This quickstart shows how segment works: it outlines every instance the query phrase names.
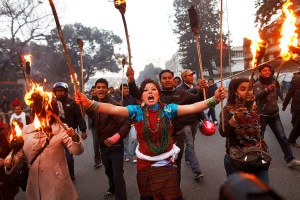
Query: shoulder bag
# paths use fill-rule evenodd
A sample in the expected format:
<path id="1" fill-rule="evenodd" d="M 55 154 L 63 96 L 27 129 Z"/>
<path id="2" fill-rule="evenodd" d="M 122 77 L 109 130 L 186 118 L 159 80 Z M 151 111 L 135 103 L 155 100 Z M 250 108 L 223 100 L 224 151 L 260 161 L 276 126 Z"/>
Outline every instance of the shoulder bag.
<path id="1" fill-rule="evenodd" d="M 256 143 L 252 146 L 230 146 L 229 151 L 229 157 L 232 167 L 240 171 L 247 172 L 254 172 L 268 170 L 269 167 L 272 159 L 270 155 L 268 154 L 267 150 L 267 146 L 264 140 L 262 139 L 256 141 Z"/>

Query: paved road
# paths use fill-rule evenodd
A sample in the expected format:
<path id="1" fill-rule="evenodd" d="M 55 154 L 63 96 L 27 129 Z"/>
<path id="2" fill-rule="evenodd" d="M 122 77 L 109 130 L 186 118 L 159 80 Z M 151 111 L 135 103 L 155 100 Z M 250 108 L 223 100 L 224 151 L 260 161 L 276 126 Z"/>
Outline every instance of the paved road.
<path id="1" fill-rule="evenodd" d="M 194 181 L 192 172 L 187 166 L 183 164 L 182 169 L 182 179 L 181 186 L 185 200 L 196 200 L 200 199 L 205 200 L 217 200 L 220 186 L 225 180 L 225 173 L 223 165 L 224 148 L 225 140 L 217 132 L 215 135 L 208 137 L 201 134 L 197 134 L 195 144 L 198 157 L 202 169 L 205 174 L 204 180 L 200 182 Z M 89 137 L 84 141 L 85 147 L 85 151 L 82 155 L 75 157 L 76 187 L 81 200 L 93 200 L 102 199 L 108 185 L 103 166 L 98 169 L 94 169 L 93 164 L 92 138 L 89 132 Z M 299 199 L 300 177 L 300 167 L 296 169 L 291 169 L 287 167 L 284 161 L 282 152 L 272 132 L 268 127 L 266 134 L 266 140 L 269 146 L 270 153 L 273 159 L 269 171 L 270 187 L 287 200 L 295 200 Z M 135 163 L 124 163 L 125 176 L 127 188 L 127 192 L 128 200 L 138 200 L 139 196 L 135 177 L 136 173 Z M 288 107 L 285 112 L 281 112 L 281 116 L 287 136 L 289 134 L 292 127 L 290 121 L 291 118 Z M 293 151 L 296 157 L 300 159 L 300 149 L 292 148 Z M 25 196 L 23 192 L 20 192 L 15 200 L 24 200 Z M 219 113 L 220 106 L 217 106 L 217 113 Z"/>

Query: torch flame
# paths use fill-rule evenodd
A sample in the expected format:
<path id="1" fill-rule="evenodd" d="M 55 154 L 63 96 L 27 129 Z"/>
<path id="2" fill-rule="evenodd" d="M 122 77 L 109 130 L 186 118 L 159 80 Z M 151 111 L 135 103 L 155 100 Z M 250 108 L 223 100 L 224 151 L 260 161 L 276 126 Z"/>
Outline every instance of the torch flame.
<path id="1" fill-rule="evenodd" d="M 40 93 L 44 100 L 46 104 L 46 106 L 51 104 L 52 98 L 52 92 L 48 92 L 44 91 L 43 86 L 41 86 L 38 84 L 33 84 L 31 90 L 25 94 L 24 100 L 26 104 L 27 105 L 31 105 L 33 103 L 33 99 L 32 101 L 31 97 L 33 94 L 34 93 Z"/>
<path id="2" fill-rule="evenodd" d="M 11 134 L 10 135 L 10 141 L 12 141 L 14 137 L 14 136 L 19 137 L 23 136 L 22 135 L 22 131 L 20 127 L 17 122 L 18 121 L 12 121 L 12 124 L 14 128 L 14 132 Z"/>
<path id="3" fill-rule="evenodd" d="M 284 21 L 281 28 L 281 34 L 280 45 L 279 45 L 281 50 L 280 55 L 284 60 L 288 60 L 292 58 L 294 58 L 294 56 L 289 50 L 289 46 L 297 46 L 298 42 L 298 35 L 296 32 L 296 16 L 293 10 L 289 8 L 292 4 L 290 1 L 291 0 L 287 0 L 283 5 L 282 9 Z"/>
<path id="4" fill-rule="evenodd" d="M 125 4 L 126 4 L 126 0 L 114 0 L 114 2 L 115 6 L 119 6 Z"/>
<path id="5" fill-rule="evenodd" d="M 26 54 L 28 55 L 24 55 L 24 58 L 27 63 L 28 61 L 31 66 L 31 61 L 32 55 L 30 54 Z"/>
<path id="6" fill-rule="evenodd" d="M 33 122 L 35 129 L 35 130 L 39 130 L 41 128 L 41 124 L 37 116 L 36 117 L 36 114 Z"/>
<path id="7" fill-rule="evenodd" d="M 43 90 L 43 87 L 38 84 L 33 84 L 33 85 L 30 91 L 26 93 L 24 99 L 26 104 L 29 105 L 33 104 L 34 103 L 32 97 L 33 94 L 35 93 L 39 93 L 43 98 L 43 105 L 46 111 L 48 109 L 51 104 L 52 98 L 52 92 L 47 92 Z M 36 130 L 38 130 L 41 128 L 45 128 L 49 127 L 49 123 L 48 118 L 41 118 L 40 120 L 36 114 L 33 123 Z"/>
<path id="8" fill-rule="evenodd" d="M 257 66 L 258 62 L 258 57 L 261 55 L 257 55 L 261 52 L 262 48 L 265 48 L 266 46 L 266 45 L 265 41 L 261 39 L 258 33 L 259 32 L 253 32 L 252 36 L 251 37 L 247 37 L 250 41 L 251 39 L 251 43 L 250 47 L 252 55 L 253 55 L 251 63 L 251 68 L 253 69 Z"/>

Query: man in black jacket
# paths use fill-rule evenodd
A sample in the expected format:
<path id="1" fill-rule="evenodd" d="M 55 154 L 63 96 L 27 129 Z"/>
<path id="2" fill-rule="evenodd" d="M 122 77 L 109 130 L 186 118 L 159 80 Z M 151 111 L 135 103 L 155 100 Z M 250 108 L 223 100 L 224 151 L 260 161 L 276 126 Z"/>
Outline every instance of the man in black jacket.
<path id="1" fill-rule="evenodd" d="M 169 70 L 162 70 L 159 75 L 159 78 L 161 86 L 161 98 L 162 103 L 167 103 L 165 104 L 174 103 L 181 105 L 191 104 L 203 100 L 204 98 L 201 87 L 196 90 L 200 91 L 196 94 L 193 94 L 188 91 L 175 88 L 173 83 L 174 73 Z M 174 131 L 172 137 L 177 146 L 181 149 L 176 160 L 177 170 L 178 170 L 179 178 L 181 177 L 181 160 L 183 156 L 185 135 L 183 130 L 187 123 L 189 125 L 189 118 L 185 116 L 181 116 L 171 119 L 174 126 Z M 140 95 L 138 89 L 134 80 L 134 71 L 132 67 L 128 67 L 126 74 L 128 78 L 128 82 L 130 93 L 133 96 L 138 99 L 140 99 Z M 205 80 L 203 80 L 203 85 L 207 84 Z"/>
<path id="2" fill-rule="evenodd" d="M 294 147 L 299 148 L 300 148 L 300 146 L 296 141 L 300 135 L 300 77 L 296 77 L 296 78 L 292 80 L 290 88 L 289 88 L 284 101 L 282 105 L 282 109 L 284 112 L 286 108 L 290 101 L 290 99 L 292 99 L 291 106 L 292 120 L 291 122 L 293 126 L 293 128 L 288 138 L 289 143 Z"/>
<path id="3" fill-rule="evenodd" d="M 58 104 L 59 112 L 59 117 L 61 121 L 74 129 L 75 129 L 79 128 L 81 132 L 81 136 L 83 140 L 87 138 L 86 130 L 87 128 L 86 123 L 82 115 L 79 105 L 75 103 L 73 99 L 69 97 L 69 91 L 68 86 L 66 83 L 62 82 L 58 82 L 53 85 L 53 92 L 56 98 Z M 74 181 L 75 179 L 74 164 L 74 160 L 73 155 L 69 152 L 67 148 L 65 148 L 65 151 L 70 175 L 72 180 Z"/>
<path id="4" fill-rule="evenodd" d="M 87 109 L 86 112 L 89 117 L 91 117 L 98 131 L 98 138 L 97 140 L 101 150 L 101 156 L 102 162 L 105 168 L 105 172 L 108 178 L 109 182 L 109 187 L 104 196 L 104 200 L 108 198 L 115 194 L 115 199 L 125 200 L 127 199 L 126 186 L 124 176 L 123 162 L 124 152 L 124 147 L 123 140 L 128 134 L 131 127 L 131 124 L 127 117 L 123 117 L 115 115 L 109 115 L 101 113 L 92 109 Z M 115 105 L 120 105 L 113 99 L 112 99 L 108 93 L 108 83 L 106 79 L 100 78 L 95 83 L 97 96 L 99 102 L 108 103 Z"/>

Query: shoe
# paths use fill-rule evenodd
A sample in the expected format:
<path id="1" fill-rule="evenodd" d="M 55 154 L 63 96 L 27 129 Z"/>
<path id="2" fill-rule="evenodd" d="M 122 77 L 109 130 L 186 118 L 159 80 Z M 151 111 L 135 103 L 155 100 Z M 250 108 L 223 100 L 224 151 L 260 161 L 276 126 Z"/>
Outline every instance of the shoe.
<path id="1" fill-rule="evenodd" d="M 199 179 L 204 177 L 204 175 L 201 171 L 200 173 L 196 173 L 194 174 L 194 178 L 195 180 L 199 180 Z"/>
<path id="2" fill-rule="evenodd" d="M 214 121 L 214 124 L 217 125 L 218 125 L 218 121 Z"/>
<path id="3" fill-rule="evenodd" d="M 107 191 L 104 196 L 103 199 L 107 199 L 111 197 L 112 197 L 113 194 L 111 192 Z"/>
<path id="4" fill-rule="evenodd" d="M 134 163 L 138 162 L 136 161 L 138 160 L 134 158 L 132 161 Z"/>
<path id="5" fill-rule="evenodd" d="M 129 162 L 130 161 L 129 157 L 125 157 L 125 162 Z"/>
<path id="6" fill-rule="evenodd" d="M 300 145 L 295 142 L 294 143 L 290 143 L 290 145 L 296 148 L 300 148 Z"/>
<path id="7" fill-rule="evenodd" d="M 101 167 L 102 163 L 96 163 L 95 162 L 94 167 L 97 168 Z"/>
<path id="8" fill-rule="evenodd" d="M 300 161 L 296 159 L 291 160 L 288 164 L 287 162 L 287 165 L 288 167 L 292 168 L 298 166 L 300 166 Z"/>

